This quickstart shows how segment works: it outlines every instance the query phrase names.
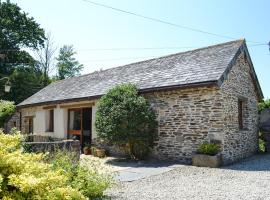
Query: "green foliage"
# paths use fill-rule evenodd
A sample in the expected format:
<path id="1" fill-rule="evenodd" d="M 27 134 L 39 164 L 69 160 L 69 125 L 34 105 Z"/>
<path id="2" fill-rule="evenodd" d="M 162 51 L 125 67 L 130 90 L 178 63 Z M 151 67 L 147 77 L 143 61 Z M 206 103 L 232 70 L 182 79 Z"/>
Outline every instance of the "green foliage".
<path id="1" fill-rule="evenodd" d="M 85 196 L 91 199 L 93 198 L 102 197 L 105 190 L 112 185 L 113 181 L 113 177 L 109 175 L 106 171 L 103 173 L 99 172 L 96 168 L 102 167 L 99 165 L 91 169 L 91 166 L 79 165 L 76 161 L 77 159 L 75 155 L 69 152 L 65 151 L 60 151 L 55 154 L 49 159 L 49 163 L 51 163 L 54 170 L 60 170 L 68 179 L 68 181 L 72 187 L 78 190 Z"/>
<path id="2" fill-rule="evenodd" d="M 261 139 L 259 139 L 259 151 L 260 153 L 264 153 L 265 151 L 265 141 Z"/>
<path id="3" fill-rule="evenodd" d="M 35 66 L 35 61 L 32 57 L 27 51 L 21 50 L 21 48 L 30 48 L 35 49 L 43 44 L 45 37 L 44 31 L 35 20 L 26 13 L 21 10 L 17 5 L 8 1 L 4 2 L 0 0 L 0 23 L 1 27 L 0 36 L 0 54 L 5 56 L 0 58 L 0 79 L 3 77 L 9 77 L 12 84 L 11 93 L 4 93 L 4 85 L 6 80 L 0 81 L 0 98 L 3 99 L 15 101 L 17 103 L 30 96 L 41 88 L 39 82 L 38 78 L 40 77 Z"/>
<path id="4" fill-rule="evenodd" d="M 64 45 L 61 49 L 60 47 L 60 52 L 58 57 L 57 60 L 58 61 L 56 67 L 57 65 L 58 75 L 59 79 L 63 79 L 71 77 L 78 75 L 80 75 L 81 70 L 83 69 L 83 65 L 79 64 L 79 63 L 74 57 L 74 56 L 76 53 L 74 50 L 73 46 L 71 44 L 70 46 Z"/>
<path id="5" fill-rule="evenodd" d="M 85 143 L 87 144 L 84 144 L 83 150 L 91 150 L 91 144 L 89 143 Z"/>
<path id="6" fill-rule="evenodd" d="M 31 17 L 29 17 L 27 13 L 23 12 L 16 4 L 8 2 L 0 2 L 0 21 L 1 27 L 3 31 L 0 32 L 0 46 L 7 47 L 25 47 L 36 48 L 43 43 L 45 37 L 44 30 L 40 28 L 38 23 Z"/>
<path id="7" fill-rule="evenodd" d="M 270 108 L 270 99 L 266 99 L 268 100 L 265 100 L 259 103 L 258 108 L 259 108 L 259 112 L 260 112 L 265 109 L 268 108 Z"/>
<path id="8" fill-rule="evenodd" d="M 10 99 L 14 100 L 16 104 L 21 102 L 38 91 L 44 87 L 43 82 L 42 75 L 41 71 L 35 68 L 36 67 L 26 66 L 20 66 L 22 67 L 17 67 L 9 77 L 11 82 L 11 90 L 9 93 L 5 93 L 4 99 Z"/>
<path id="9" fill-rule="evenodd" d="M 15 107 L 14 102 L 0 100 L 0 127 L 3 127 L 4 123 L 8 117 L 10 117 L 15 111 L 16 105 Z"/>
<path id="10" fill-rule="evenodd" d="M 129 144 L 131 145 L 130 150 L 131 151 L 130 154 L 134 159 L 138 159 L 141 160 L 145 159 L 148 155 L 150 151 L 150 147 L 149 146 L 145 141 L 139 140 L 137 141 L 133 141 Z"/>
<path id="11" fill-rule="evenodd" d="M 64 152 L 59 152 L 54 155 L 46 154 L 23 153 L 21 149 L 21 136 L 17 134 L 13 135 L 6 135 L 1 132 L 0 137 L 0 199 L 17 199 L 22 200 L 26 199 L 59 200 L 81 200 L 88 199 L 88 197 L 93 197 L 102 196 L 104 190 L 112 183 L 107 181 L 105 175 L 100 174 L 93 169 L 92 171 L 80 165 L 75 161 L 73 156 Z"/>
<path id="12" fill-rule="evenodd" d="M 138 91 L 135 85 L 129 84 L 122 84 L 108 91 L 108 93 L 101 98 L 98 105 L 96 115 L 95 125 L 97 133 L 100 138 L 105 139 L 111 142 L 119 144 L 124 144 L 129 143 L 131 148 L 130 154 L 132 154 L 132 145 L 137 141 L 144 141 L 147 146 L 152 146 L 155 136 L 156 126 L 155 115 L 149 104 L 144 97 L 138 95 Z"/>
<path id="13" fill-rule="evenodd" d="M 0 199 L 51 199 L 50 196 L 51 193 L 59 193 L 59 190 L 62 189 L 66 191 L 66 195 L 60 199 L 69 199 L 70 196 L 79 196 L 78 200 L 79 199 L 85 199 L 81 193 L 76 189 L 72 190 L 68 190 L 68 184 L 67 179 L 60 170 L 52 170 L 51 165 L 43 162 L 44 156 L 43 154 L 36 154 L 22 153 L 20 144 L 21 144 L 21 135 L 6 135 L 0 132 L 0 172 L 2 181 L 1 186 Z"/>
<path id="14" fill-rule="evenodd" d="M 198 151 L 199 153 L 208 155 L 212 155 L 212 156 L 217 154 L 218 153 L 220 148 L 219 145 L 210 143 L 204 143 L 200 145 Z"/>
<path id="15" fill-rule="evenodd" d="M 98 173 L 94 171 L 91 171 L 84 167 L 79 167 L 77 171 L 76 177 L 74 179 L 72 183 L 74 187 L 78 188 L 79 191 L 87 197 L 91 199 L 94 198 L 101 197 L 103 196 L 103 192 L 109 187 L 111 186 L 112 182 L 112 180 L 110 176 Z"/>

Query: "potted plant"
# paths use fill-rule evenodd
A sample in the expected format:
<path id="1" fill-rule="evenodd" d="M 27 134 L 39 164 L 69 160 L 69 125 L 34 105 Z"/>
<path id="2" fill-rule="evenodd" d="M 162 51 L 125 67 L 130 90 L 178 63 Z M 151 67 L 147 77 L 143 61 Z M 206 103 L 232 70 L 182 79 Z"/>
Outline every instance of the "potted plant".
<path id="1" fill-rule="evenodd" d="M 221 155 L 218 154 L 220 149 L 220 146 L 217 144 L 210 143 L 206 142 L 206 143 L 201 144 L 198 149 L 198 153 L 192 156 L 192 165 L 200 167 L 207 167 L 216 168 L 220 166 L 222 162 L 222 160 Z"/>
<path id="2" fill-rule="evenodd" d="M 92 155 L 96 157 L 96 149 L 97 149 L 94 145 L 93 147 L 92 145 L 91 150 Z"/>
<path id="3" fill-rule="evenodd" d="M 85 155 L 91 155 L 91 145 L 87 143 L 87 145 L 86 143 L 83 149 Z"/>
<path id="4" fill-rule="evenodd" d="M 99 148 L 95 148 L 95 152 L 94 156 L 101 158 L 105 157 L 106 156 L 105 149 Z"/>

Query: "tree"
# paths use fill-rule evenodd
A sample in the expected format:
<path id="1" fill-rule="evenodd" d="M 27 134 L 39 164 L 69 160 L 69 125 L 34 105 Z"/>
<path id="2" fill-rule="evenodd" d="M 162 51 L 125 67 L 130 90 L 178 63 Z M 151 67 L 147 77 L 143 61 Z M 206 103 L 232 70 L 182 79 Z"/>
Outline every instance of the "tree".
<path id="1" fill-rule="evenodd" d="M 10 3 L 10 1 L 2 2 L 0 1 L 0 58 L 0 78 L 5 77 L 11 77 L 13 73 L 17 74 L 22 71 L 27 71 L 35 72 L 35 64 L 36 62 L 28 52 L 21 48 L 32 49 L 36 49 L 41 46 L 43 46 L 45 37 L 44 31 L 36 21 L 26 13 L 21 10 L 16 4 Z M 20 100 L 17 100 L 17 95 L 13 93 L 18 90 L 19 87 L 26 91 L 32 91 L 32 89 L 25 86 L 20 82 L 15 81 L 11 80 L 13 94 L 3 93 L 4 89 L 4 83 L 2 80 L 0 83 L 0 98 L 15 101 L 16 103 Z M 28 82 L 27 78 L 30 76 L 21 76 L 24 82 Z M 30 93 L 27 93 L 28 94 L 20 99 L 26 99 Z M 33 87 L 36 87 L 35 82 L 32 81 Z M 31 75 L 32 78 L 35 75 Z"/>
<path id="2" fill-rule="evenodd" d="M 12 100 L 17 104 L 21 102 L 38 91 L 44 87 L 43 76 L 42 72 L 38 67 L 30 66 L 23 66 L 21 67 L 17 67 L 14 71 L 9 77 L 11 82 L 11 87 L 12 87 L 10 92 L 5 94 L 6 99 Z"/>
<path id="3" fill-rule="evenodd" d="M 5 59 L 1 61 L 0 73 L 6 72 L 10 74 L 17 65 L 21 65 L 23 63 L 28 63 L 32 61 L 31 56 L 26 51 L 22 51 L 21 48 L 30 48 L 35 49 L 43 45 L 44 39 L 45 39 L 44 30 L 38 26 L 40 25 L 31 17 L 29 17 L 27 13 L 24 12 L 15 4 L 9 2 L 11 1 L 3 2 L 0 1 L 0 54 L 5 55 Z"/>
<path id="4" fill-rule="evenodd" d="M 57 49 L 54 45 L 53 39 L 51 35 L 51 33 L 47 33 L 46 36 L 45 43 L 44 41 L 44 46 L 41 47 L 35 51 L 36 58 L 38 67 L 42 72 L 43 85 L 44 87 L 48 85 L 50 81 L 49 80 L 49 74 L 54 70 L 55 66 L 54 64 L 55 58 L 54 56 Z"/>
<path id="5" fill-rule="evenodd" d="M 8 117 L 10 117 L 15 111 L 15 107 L 14 102 L 0 100 L 0 128 L 3 128 L 4 124 Z"/>
<path id="6" fill-rule="evenodd" d="M 263 111 L 265 109 L 270 108 L 270 99 L 267 99 L 262 101 L 258 104 L 258 108 L 259 112 Z"/>
<path id="7" fill-rule="evenodd" d="M 122 84 L 108 91 L 108 93 L 101 98 L 98 105 L 96 115 L 95 125 L 98 136 L 101 138 L 117 144 L 124 144 L 128 143 L 129 151 L 130 155 L 134 158 L 144 157 L 146 155 L 139 155 L 147 152 L 147 148 L 145 152 L 141 152 L 137 153 L 137 149 L 142 149 L 149 146 L 152 146 L 155 136 L 156 123 L 155 119 L 155 115 L 149 104 L 144 97 L 138 95 L 138 91 L 135 85 L 129 84 Z"/>
<path id="8" fill-rule="evenodd" d="M 57 59 L 57 63 L 58 77 L 59 79 L 63 79 L 71 77 L 78 75 L 80 75 L 81 70 L 83 69 L 83 65 L 79 64 L 79 63 L 74 57 L 74 56 L 76 53 L 72 45 L 64 45 L 60 50 L 59 55 Z"/>

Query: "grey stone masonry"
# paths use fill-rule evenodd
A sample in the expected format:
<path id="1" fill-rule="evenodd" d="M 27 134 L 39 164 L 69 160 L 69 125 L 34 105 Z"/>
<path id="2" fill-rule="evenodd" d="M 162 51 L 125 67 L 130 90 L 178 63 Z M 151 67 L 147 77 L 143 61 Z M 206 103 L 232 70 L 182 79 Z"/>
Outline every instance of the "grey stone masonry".
<path id="1" fill-rule="evenodd" d="M 223 114 L 220 99 L 217 88 L 209 88 L 205 87 L 203 88 L 197 88 L 154 93 L 146 95 L 145 96 L 151 103 L 156 113 L 158 122 L 158 138 L 155 143 L 154 152 L 154 156 L 160 159 L 171 159 L 186 163 L 191 163 L 191 157 L 197 150 L 199 145 L 205 141 L 208 141 L 210 136 L 214 133 L 217 138 L 222 138 L 223 123 L 221 119 Z"/>
<path id="2" fill-rule="evenodd" d="M 20 116 L 19 112 L 16 112 L 5 122 L 4 127 L 4 131 L 5 133 L 9 133 L 10 132 L 12 128 L 16 128 L 18 131 L 20 128 Z"/>
<path id="3" fill-rule="evenodd" d="M 215 142 L 221 144 L 221 153 L 223 157 L 223 164 L 228 164 L 255 153 L 258 149 L 258 112 L 257 107 L 258 99 L 250 73 L 250 67 L 245 58 L 244 53 L 241 53 L 236 60 L 236 61 L 221 87 L 203 87 L 184 89 L 180 89 L 169 91 L 163 91 L 146 94 L 144 95 L 151 103 L 156 113 L 158 124 L 158 137 L 156 141 L 153 154 L 160 159 L 171 159 L 186 163 L 191 163 L 191 157 L 197 150 L 199 145 L 205 141 Z M 243 109 L 243 129 L 239 129 L 238 114 L 238 103 L 239 99 L 244 102 Z"/>
<path id="4" fill-rule="evenodd" d="M 223 109 L 223 122 L 224 126 L 223 131 L 223 155 L 225 164 L 230 163 L 253 154 L 258 150 L 258 108 L 258 98 L 256 94 L 256 90 L 254 86 L 253 81 L 250 75 L 250 67 L 244 54 L 245 53 L 241 53 L 238 58 L 235 64 L 228 75 L 227 79 L 226 79 L 221 87 L 220 93 L 221 97 L 221 101 Z M 243 101 L 243 128 L 241 129 L 238 122 L 238 102 L 239 100 Z"/>
<path id="5" fill-rule="evenodd" d="M 79 159 L 81 151 L 80 141 L 76 140 L 64 140 L 60 141 L 44 142 L 24 142 L 23 146 L 26 151 L 30 152 L 43 153 L 48 152 L 53 153 L 58 151 L 58 150 L 71 152 L 74 153 L 74 156 Z"/>

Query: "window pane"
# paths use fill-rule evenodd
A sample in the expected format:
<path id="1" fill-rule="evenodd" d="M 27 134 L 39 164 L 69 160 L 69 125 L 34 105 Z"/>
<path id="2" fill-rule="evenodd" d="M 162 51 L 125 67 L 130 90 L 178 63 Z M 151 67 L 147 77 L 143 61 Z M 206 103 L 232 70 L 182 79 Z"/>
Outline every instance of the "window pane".
<path id="1" fill-rule="evenodd" d="M 69 128 L 69 130 L 81 130 L 81 111 L 79 110 L 77 111 L 76 109 L 75 111 L 73 110 L 71 111 L 70 112 Z"/>

